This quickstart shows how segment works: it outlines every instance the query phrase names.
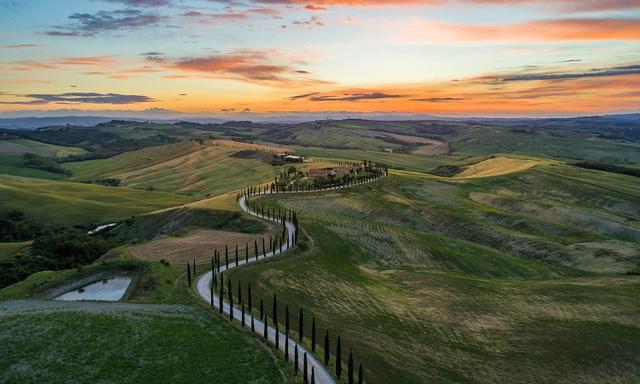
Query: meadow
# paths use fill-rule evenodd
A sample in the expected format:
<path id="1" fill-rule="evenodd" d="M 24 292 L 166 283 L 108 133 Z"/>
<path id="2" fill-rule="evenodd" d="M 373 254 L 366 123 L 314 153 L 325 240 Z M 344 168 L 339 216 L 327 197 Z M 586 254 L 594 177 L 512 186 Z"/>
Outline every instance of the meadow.
<path id="1" fill-rule="evenodd" d="M 190 202 L 194 199 L 187 196 L 158 192 L 143 191 L 81 183 L 47 180 L 4 175 L 0 175 L 0 193 L 3 197 L 0 201 L 0 212 L 4 213 L 15 209 L 25 212 L 29 217 L 49 223 L 68 224 L 89 224 L 124 219 L 130 216 Z"/>
<path id="2" fill-rule="evenodd" d="M 295 209 L 299 214 L 302 230 L 308 239 L 297 253 L 237 270 L 229 278 L 253 285 L 255 293 L 267 299 L 275 292 L 281 303 L 288 303 L 295 314 L 300 306 L 317 317 L 321 334 L 328 328 L 333 336 L 340 334 L 344 343 L 366 367 L 367 382 L 494 383 L 531 382 L 583 383 L 609 381 L 632 384 L 638 377 L 640 329 L 640 308 L 636 299 L 640 291 L 640 279 L 632 274 L 640 267 L 639 229 L 640 194 L 632 177 L 617 177 L 615 190 L 597 180 L 609 176 L 560 165 L 542 164 L 530 169 L 495 177 L 448 179 L 429 176 L 391 176 L 372 185 L 317 195 L 295 195 L 260 198 L 262 205 Z M 506 201 L 483 199 L 484 194 L 504 196 Z"/>

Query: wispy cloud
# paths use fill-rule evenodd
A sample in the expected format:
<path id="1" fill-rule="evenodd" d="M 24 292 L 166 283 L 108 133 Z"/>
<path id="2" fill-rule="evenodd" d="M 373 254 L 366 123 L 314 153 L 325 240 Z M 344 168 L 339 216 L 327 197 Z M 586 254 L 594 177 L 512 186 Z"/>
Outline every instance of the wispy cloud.
<path id="1" fill-rule="evenodd" d="M 166 17 L 153 13 L 145 12 L 134 9 L 122 9 L 124 10 L 106 11 L 100 11 L 94 14 L 84 13 L 75 13 L 67 17 L 73 22 L 67 25 L 54 27 L 54 29 L 43 33 L 52 36 L 77 36 L 90 37 L 103 32 L 125 30 L 134 30 L 149 26 L 158 26 Z"/>
<path id="2" fill-rule="evenodd" d="M 307 97 L 308 100 L 316 102 L 331 101 L 342 101 L 353 102 L 365 100 L 393 99 L 406 97 L 405 95 L 395 94 L 391 94 L 379 92 L 372 92 L 370 93 L 357 93 L 341 95 L 324 95 Z"/>
<path id="3" fill-rule="evenodd" d="M 446 102 L 459 101 L 464 100 L 463 98 L 453 97 L 433 97 L 429 98 L 414 98 L 409 100 L 414 101 L 432 103 L 437 103 Z"/>
<path id="4" fill-rule="evenodd" d="M 112 104 L 117 105 L 152 102 L 155 100 L 147 96 L 139 95 L 132 95 L 113 93 L 77 92 L 69 92 L 71 93 L 53 94 L 35 94 L 13 95 L 22 98 L 33 99 L 24 101 L 21 100 L 0 102 L 0 104 L 29 105 L 40 105 L 52 103 L 61 104 Z"/>
<path id="5" fill-rule="evenodd" d="M 38 44 L 16 44 L 14 45 L 6 45 L 2 47 L 5 48 L 10 49 L 29 48 L 35 48 L 41 46 Z"/>
<path id="6" fill-rule="evenodd" d="M 499 78 L 490 75 L 489 79 L 505 82 L 528 81 L 542 81 L 561 80 L 586 78 L 603 77 L 640 75 L 640 64 L 630 64 L 632 65 L 615 66 L 604 68 L 598 68 L 580 72 L 566 72 L 561 71 L 549 72 L 541 72 L 509 75 Z"/>

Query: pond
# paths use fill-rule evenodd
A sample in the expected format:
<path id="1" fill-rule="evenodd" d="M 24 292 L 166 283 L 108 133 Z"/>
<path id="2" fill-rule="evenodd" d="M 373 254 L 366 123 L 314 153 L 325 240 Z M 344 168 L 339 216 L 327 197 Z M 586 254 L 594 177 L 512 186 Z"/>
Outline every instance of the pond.
<path id="1" fill-rule="evenodd" d="M 103 301 L 119 301 L 123 296 L 125 292 L 132 280 L 130 277 L 115 277 L 92 283 L 76 290 L 67 292 L 55 298 L 55 300 L 66 301 L 92 300 Z"/>

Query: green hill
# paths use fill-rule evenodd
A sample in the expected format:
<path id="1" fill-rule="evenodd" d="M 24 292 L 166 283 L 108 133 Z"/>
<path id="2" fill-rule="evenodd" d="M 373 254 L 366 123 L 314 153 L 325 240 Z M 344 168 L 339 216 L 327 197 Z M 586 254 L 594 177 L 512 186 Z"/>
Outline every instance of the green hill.
<path id="1" fill-rule="evenodd" d="M 191 197 L 159 192 L 151 192 L 81 183 L 45 180 L 4 175 L 0 175 L 0 214 L 16 209 L 24 212 L 30 217 L 50 223 L 73 224 L 86 224 L 116 220 L 120 220 L 138 214 L 194 201 Z"/>

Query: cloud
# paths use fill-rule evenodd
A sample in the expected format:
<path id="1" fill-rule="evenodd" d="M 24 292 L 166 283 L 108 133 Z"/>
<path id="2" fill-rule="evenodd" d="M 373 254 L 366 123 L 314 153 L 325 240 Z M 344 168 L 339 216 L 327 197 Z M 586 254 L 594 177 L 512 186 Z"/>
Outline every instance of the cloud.
<path id="1" fill-rule="evenodd" d="M 118 3 L 126 5 L 132 7 L 151 7 L 164 6 L 172 4 L 172 0 L 103 0 L 112 3 Z"/>
<path id="2" fill-rule="evenodd" d="M 137 95 L 131 95 L 112 93 L 78 92 L 69 92 L 71 93 L 53 94 L 34 94 L 14 95 L 17 96 L 32 99 L 27 101 L 17 101 L 1 102 L 1 104 L 36 105 L 53 103 L 62 104 L 114 104 L 118 105 L 127 104 L 151 102 L 155 100 L 147 96 Z"/>
<path id="3" fill-rule="evenodd" d="M 310 78 L 309 73 L 279 62 L 278 58 L 279 54 L 275 51 L 242 50 L 199 57 L 186 57 L 175 60 L 165 60 L 160 62 L 163 69 L 180 71 L 183 75 L 172 76 L 172 78 L 183 78 L 193 74 L 201 76 L 237 80 L 265 85 L 286 86 L 297 86 L 319 84 L 324 82 Z"/>
<path id="4" fill-rule="evenodd" d="M 305 9 L 312 11 L 326 11 L 327 9 L 326 7 L 313 5 L 314 4 L 309 4 L 305 6 Z"/>
<path id="5" fill-rule="evenodd" d="M 292 25 L 310 25 L 323 26 L 324 22 L 321 20 L 319 16 L 313 16 L 306 20 L 299 20 L 293 21 Z"/>
<path id="6" fill-rule="evenodd" d="M 74 23 L 64 26 L 57 26 L 52 30 L 43 33 L 52 36 L 80 36 L 87 37 L 94 36 L 99 33 L 110 31 L 130 30 L 134 30 L 149 26 L 156 26 L 166 18 L 153 13 L 147 13 L 134 9 L 123 9 L 125 10 L 105 11 L 100 11 L 94 14 L 84 13 L 75 13 L 67 17 Z"/>
<path id="7" fill-rule="evenodd" d="M 404 95 L 394 94 L 390 94 L 379 92 L 373 92 L 371 93 L 359 93 L 349 94 L 338 96 L 325 95 L 321 96 L 316 96 L 308 97 L 308 101 L 309 100 L 316 102 L 327 101 L 345 101 L 352 102 L 364 100 L 385 99 L 392 99 L 405 97 Z"/>
<path id="8" fill-rule="evenodd" d="M 606 77 L 617 76 L 640 75 L 640 64 L 632 64 L 634 65 L 614 66 L 606 68 L 599 68 L 588 71 L 580 72 L 566 72 L 544 73 L 521 74 L 503 77 L 499 81 L 506 82 L 527 81 L 556 80 L 579 79 L 583 78 Z"/>
<path id="9" fill-rule="evenodd" d="M 464 100 L 463 98 L 453 97 L 434 97 L 430 98 L 414 98 L 409 100 L 413 101 L 435 103 L 445 102 L 458 101 Z"/>
<path id="10" fill-rule="evenodd" d="M 15 45 L 6 45 L 2 48 L 14 49 L 19 48 L 33 48 L 41 46 L 37 44 L 17 44 Z"/>
<path id="11" fill-rule="evenodd" d="M 308 93 L 299 95 L 295 95 L 288 98 L 288 100 L 294 100 L 301 99 L 305 99 L 318 94 L 317 92 L 312 92 L 314 93 Z"/>

